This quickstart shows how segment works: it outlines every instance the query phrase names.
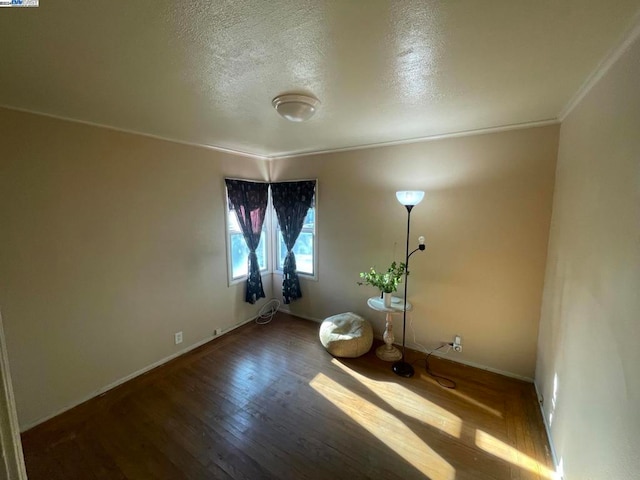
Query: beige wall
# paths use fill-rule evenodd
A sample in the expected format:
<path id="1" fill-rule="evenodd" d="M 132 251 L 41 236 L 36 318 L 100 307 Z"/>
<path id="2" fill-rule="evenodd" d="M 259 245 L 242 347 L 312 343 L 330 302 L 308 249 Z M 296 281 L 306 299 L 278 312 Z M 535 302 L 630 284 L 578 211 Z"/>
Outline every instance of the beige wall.
<path id="1" fill-rule="evenodd" d="M 223 180 L 225 176 L 280 180 L 316 177 L 319 181 L 319 280 L 303 280 L 304 298 L 290 306 L 293 313 L 316 319 L 350 309 L 371 318 L 379 335 L 383 329 L 383 316 L 367 309 L 366 298 L 375 294 L 374 288 L 357 286 L 358 273 L 372 265 L 381 266 L 403 258 L 407 212 L 395 200 L 396 189 L 425 189 L 427 198 L 412 212 L 412 245 L 421 233 L 427 237 L 428 251 L 412 256 L 409 299 L 416 305 L 413 315 L 416 341 L 430 349 L 457 334 L 463 335 L 464 351 L 454 359 L 525 377 L 533 377 L 558 137 L 558 125 L 427 142 L 265 162 L 54 119 L 0 109 L 1 160 L 0 195 L 0 295 L 20 421 L 23 428 L 73 404 L 135 372 L 209 337 L 214 328 L 228 328 L 255 315 L 259 307 L 242 303 L 243 285 L 227 287 Z M 173 346 L 173 332 L 184 331 L 185 344 Z M 268 298 L 272 292 L 270 278 L 264 277 Z M 408 331 L 408 345 L 414 346 L 412 331 Z"/>
<path id="2" fill-rule="evenodd" d="M 427 237 L 427 251 L 412 256 L 410 267 L 409 300 L 414 303 L 413 323 L 417 342 L 430 349 L 458 334 L 463 336 L 464 352 L 451 358 L 530 378 L 534 375 L 537 337 L 552 199 L 559 126 L 551 126 L 395 146 L 277 160 L 270 162 L 272 180 L 317 178 L 319 183 L 319 204 L 317 218 L 319 230 L 319 272 L 317 281 L 302 280 L 304 298 L 290 306 L 291 312 L 318 319 L 343 311 L 354 311 L 373 320 L 377 335 L 383 331 L 383 315 L 367 309 L 366 299 L 377 292 L 371 287 L 357 286 L 358 274 L 371 266 L 386 267 L 393 259 L 404 260 L 407 213 L 395 198 L 395 191 L 401 189 L 426 190 L 425 200 L 413 210 L 411 244 L 416 247 L 419 234 Z M 280 277 L 274 278 L 274 290 L 280 292 Z M 408 328 L 408 344 L 413 345 L 413 336 Z M 401 338 L 401 328 L 396 326 L 396 339 Z"/>
<path id="3" fill-rule="evenodd" d="M 260 306 L 243 303 L 243 285 L 227 287 L 223 177 L 267 178 L 266 162 L 34 115 L 0 109 L 0 298 L 20 424 L 22 428 L 79 401 L 110 384 L 211 336 L 215 328 L 227 328 L 255 316 Z M 172 334 L 184 331 L 184 343 L 175 347 Z M 265 279 L 268 297 L 272 291 L 270 277 Z"/>
<path id="4" fill-rule="evenodd" d="M 536 382 L 544 398 L 544 411 L 566 479 L 636 479 L 640 470 L 640 294 L 640 40 L 635 43 L 578 105 L 562 123 L 556 185 L 539 341 Z"/>

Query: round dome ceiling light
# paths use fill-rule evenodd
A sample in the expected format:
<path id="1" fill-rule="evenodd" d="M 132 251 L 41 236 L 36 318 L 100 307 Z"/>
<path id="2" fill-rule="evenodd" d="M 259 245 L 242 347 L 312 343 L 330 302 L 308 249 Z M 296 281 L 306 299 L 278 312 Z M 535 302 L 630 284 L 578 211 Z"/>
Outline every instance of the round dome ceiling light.
<path id="1" fill-rule="evenodd" d="M 301 122 L 311 119 L 320 103 L 320 101 L 310 96 L 299 94 L 284 94 L 275 97 L 272 101 L 272 104 L 276 111 L 285 119 L 294 122 Z"/>

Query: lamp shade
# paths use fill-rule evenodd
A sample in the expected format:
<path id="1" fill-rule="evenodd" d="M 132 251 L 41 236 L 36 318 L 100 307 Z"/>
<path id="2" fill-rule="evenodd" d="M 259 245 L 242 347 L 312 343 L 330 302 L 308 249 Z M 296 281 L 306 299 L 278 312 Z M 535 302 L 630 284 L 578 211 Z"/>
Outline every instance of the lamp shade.
<path id="1" fill-rule="evenodd" d="M 398 200 L 402 205 L 409 206 L 414 206 L 418 204 L 423 200 L 425 193 L 424 191 L 397 191 L 396 196 Z"/>

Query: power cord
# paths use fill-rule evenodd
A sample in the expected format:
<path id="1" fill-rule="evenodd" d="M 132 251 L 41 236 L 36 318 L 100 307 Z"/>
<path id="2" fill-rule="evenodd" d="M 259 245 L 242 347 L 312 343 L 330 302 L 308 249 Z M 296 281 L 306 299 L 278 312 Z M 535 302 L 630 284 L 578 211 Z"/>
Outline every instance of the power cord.
<path id="1" fill-rule="evenodd" d="M 429 365 L 428 360 L 431 355 L 435 352 L 445 347 L 449 347 L 445 353 L 449 353 L 449 352 L 453 346 L 452 342 L 447 344 L 444 344 L 437 348 L 433 350 L 428 352 L 425 359 L 425 368 L 427 373 L 431 376 L 435 378 L 439 385 L 443 387 L 451 389 L 455 389 L 457 385 L 456 382 L 446 377 L 435 374 L 431 371 Z M 411 329 L 413 338 L 413 344 L 421 347 L 423 351 L 427 351 L 428 349 L 416 341 L 415 331 L 413 327 L 413 318 L 411 314 L 409 324 Z M 413 362 L 414 364 L 420 360 L 420 359 Z M 444 382 L 448 382 L 448 384 L 442 383 Z"/>
<path id="2" fill-rule="evenodd" d="M 279 300 L 275 299 L 271 299 L 261 308 L 254 322 L 259 325 L 265 325 L 269 323 L 277 312 L 281 304 Z"/>
<path id="3" fill-rule="evenodd" d="M 428 351 L 428 349 L 427 348 L 416 341 L 416 337 L 415 330 L 413 327 L 413 316 L 408 311 L 407 313 L 409 317 L 409 325 L 412 333 L 413 339 L 413 344 L 419 346 L 422 350 L 423 351 Z"/>
<path id="4" fill-rule="evenodd" d="M 425 359 L 425 368 L 427 373 L 434 378 L 435 378 L 439 385 L 445 388 L 451 389 L 455 389 L 457 386 L 456 382 L 450 378 L 435 374 L 430 370 L 429 362 L 428 361 L 430 356 L 436 351 L 448 345 L 449 349 L 447 352 L 451 349 L 452 345 L 444 344 L 439 347 L 428 354 Z"/>

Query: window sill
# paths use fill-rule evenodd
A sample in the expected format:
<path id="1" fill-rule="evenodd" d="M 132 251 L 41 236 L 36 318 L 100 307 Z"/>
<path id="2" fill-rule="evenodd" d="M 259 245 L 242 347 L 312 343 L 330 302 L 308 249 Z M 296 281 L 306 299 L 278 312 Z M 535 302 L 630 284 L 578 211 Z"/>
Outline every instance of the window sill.
<path id="1" fill-rule="evenodd" d="M 246 282 L 246 281 L 248 277 L 246 274 L 245 276 L 236 278 L 228 281 L 228 285 L 229 287 L 242 283 Z M 261 271 L 261 277 L 263 278 L 266 276 L 274 274 L 272 273 L 274 272 L 264 270 L 266 271 Z"/>

